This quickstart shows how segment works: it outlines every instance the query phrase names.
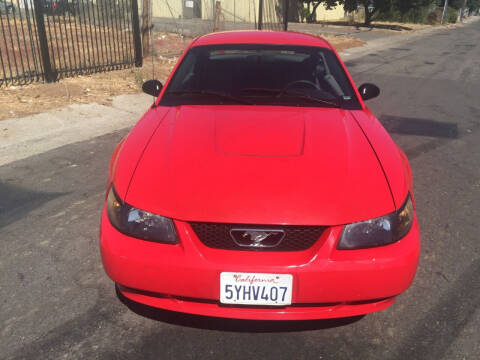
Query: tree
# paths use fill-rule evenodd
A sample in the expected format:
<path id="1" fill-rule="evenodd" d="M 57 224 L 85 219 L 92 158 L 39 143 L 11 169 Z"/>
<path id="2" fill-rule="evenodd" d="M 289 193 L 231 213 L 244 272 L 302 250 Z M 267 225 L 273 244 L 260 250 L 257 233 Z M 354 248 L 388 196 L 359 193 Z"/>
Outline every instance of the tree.
<path id="1" fill-rule="evenodd" d="M 307 21 L 314 22 L 315 11 L 320 4 L 324 4 L 328 10 L 337 6 L 343 6 L 346 12 L 350 12 L 355 11 L 362 6 L 365 10 L 365 25 L 369 27 L 374 17 L 380 14 L 387 15 L 383 17 L 392 17 L 392 14 L 400 15 L 402 18 L 407 15 L 407 19 L 414 19 L 415 16 L 424 19 L 430 7 L 438 3 L 438 0 L 300 0 L 299 2 L 303 4 L 307 4 L 310 9 L 312 5 L 312 9 L 307 17 Z M 449 6 L 452 2 L 456 6 L 462 7 L 464 0 L 449 0 Z M 467 0 L 473 3 L 480 3 L 480 0 Z"/>

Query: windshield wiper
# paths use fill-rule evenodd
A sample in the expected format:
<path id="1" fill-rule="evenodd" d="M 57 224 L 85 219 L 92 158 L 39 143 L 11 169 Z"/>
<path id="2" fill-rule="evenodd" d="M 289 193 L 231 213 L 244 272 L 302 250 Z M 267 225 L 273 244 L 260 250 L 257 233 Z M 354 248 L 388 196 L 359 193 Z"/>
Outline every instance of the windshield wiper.
<path id="1" fill-rule="evenodd" d="M 191 94 L 192 95 L 197 95 L 214 96 L 222 99 L 250 105 L 253 105 L 254 103 L 245 99 L 229 95 L 228 94 L 211 91 L 205 90 L 179 90 L 175 91 L 169 91 L 165 93 L 168 94 L 187 95 Z"/>
<path id="2" fill-rule="evenodd" d="M 340 102 L 338 99 L 336 102 L 319 98 L 314 97 L 304 94 L 296 92 L 290 91 L 283 91 L 277 95 L 279 96 L 279 97 L 284 95 L 300 99 L 308 100 L 314 102 L 325 104 L 335 107 L 340 107 Z"/>
<path id="3" fill-rule="evenodd" d="M 240 90 L 243 92 L 262 93 L 267 93 L 276 95 L 276 97 L 280 97 L 285 95 L 296 98 L 310 101 L 328 105 L 335 107 L 340 107 L 341 102 L 337 99 L 338 100 L 327 100 L 311 96 L 301 93 L 293 91 L 279 89 L 261 88 L 247 88 Z"/>

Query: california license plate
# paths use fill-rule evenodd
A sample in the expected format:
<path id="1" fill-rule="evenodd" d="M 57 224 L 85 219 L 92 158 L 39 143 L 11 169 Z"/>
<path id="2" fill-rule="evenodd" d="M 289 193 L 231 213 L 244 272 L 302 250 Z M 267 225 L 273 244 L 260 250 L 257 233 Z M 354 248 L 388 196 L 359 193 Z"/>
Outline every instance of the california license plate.
<path id="1" fill-rule="evenodd" d="M 226 304 L 263 305 L 270 305 L 277 306 L 290 305 L 292 301 L 292 287 L 293 277 L 289 274 L 244 273 L 226 272 L 220 273 L 220 302 Z"/>

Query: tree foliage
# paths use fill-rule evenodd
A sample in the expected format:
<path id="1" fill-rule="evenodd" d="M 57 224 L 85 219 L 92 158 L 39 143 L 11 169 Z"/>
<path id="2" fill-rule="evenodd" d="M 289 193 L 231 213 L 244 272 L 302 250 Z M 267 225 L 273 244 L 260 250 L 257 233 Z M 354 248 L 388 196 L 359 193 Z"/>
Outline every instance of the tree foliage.
<path id="1" fill-rule="evenodd" d="M 401 13 L 405 13 L 412 10 L 412 9 L 416 9 L 426 7 L 428 7 L 434 3 L 436 3 L 436 1 L 428 0 L 398 0 L 393 2 L 393 7 L 400 11 Z"/>
<path id="2" fill-rule="evenodd" d="M 310 15 L 311 20 L 314 16 L 314 11 L 320 4 L 324 4 L 328 10 L 337 6 L 343 6 L 346 12 L 350 12 L 355 11 L 359 8 L 365 8 L 365 25 L 370 25 L 371 21 L 377 16 L 381 14 L 383 18 L 388 17 L 387 15 L 397 14 L 400 18 L 407 14 L 411 14 L 410 18 L 414 18 L 425 17 L 429 9 L 437 4 L 439 0 L 303 0 L 299 0 L 305 4 L 312 5 L 313 9 Z M 460 1 L 463 3 L 464 0 L 449 0 L 453 2 Z M 469 0 L 473 2 L 480 2 L 480 0 Z"/>
<path id="3" fill-rule="evenodd" d="M 445 18 L 445 21 L 448 23 L 456 23 L 458 18 L 458 10 L 452 7 L 448 7 L 447 10 Z"/>
<path id="4" fill-rule="evenodd" d="M 480 9 L 480 0 L 467 0 L 467 6 L 472 13 L 474 11 Z"/>
<path id="5" fill-rule="evenodd" d="M 464 4 L 464 0 L 448 0 L 448 7 L 450 7 L 458 10 L 458 9 L 462 8 L 463 4 Z M 440 4 L 440 6 L 444 7 L 444 1 L 441 1 Z"/>

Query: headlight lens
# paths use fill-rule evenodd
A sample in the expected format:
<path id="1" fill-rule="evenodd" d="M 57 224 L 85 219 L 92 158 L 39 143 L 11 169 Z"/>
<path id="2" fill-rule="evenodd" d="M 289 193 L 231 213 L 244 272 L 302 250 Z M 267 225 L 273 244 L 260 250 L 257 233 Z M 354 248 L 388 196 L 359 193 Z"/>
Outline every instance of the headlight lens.
<path id="1" fill-rule="evenodd" d="M 107 214 L 112 225 L 119 231 L 129 236 L 135 237 L 140 239 L 162 243 L 174 244 L 178 243 L 178 239 L 173 222 L 171 219 L 132 207 L 119 199 L 112 185 L 107 198 Z"/>
<path id="2" fill-rule="evenodd" d="M 345 226 L 339 241 L 337 248 L 342 250 L 349 249 L 358 249 L 382 246 L 390 244 L 400 240 L 409 232 L 413 222 L 413 206 L 409 195 L 401 208 L 393 213 L 389 214 L 385 216 L 360 222 L 349 224 Z"/>

